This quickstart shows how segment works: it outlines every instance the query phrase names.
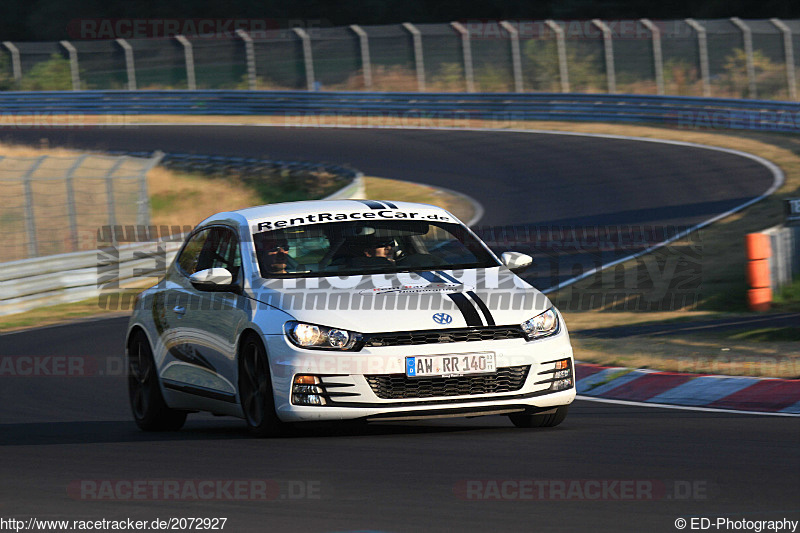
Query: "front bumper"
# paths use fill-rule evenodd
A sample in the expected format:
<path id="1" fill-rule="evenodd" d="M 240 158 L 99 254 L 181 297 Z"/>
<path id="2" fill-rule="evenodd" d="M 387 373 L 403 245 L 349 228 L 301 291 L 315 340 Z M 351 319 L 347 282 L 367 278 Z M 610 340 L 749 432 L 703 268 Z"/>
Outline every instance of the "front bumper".
<path id="1" fill-rule="evenodd" d="M 572 403 L 575 397 L 574 361 L 568 335 L 565 330 L 552 337 L 530 342 L 520 339 L 366 348 L 358 352 L 340 352 L 300 349 L 289 343 L 284 335 L 269 335 L 265 337 L 270 363 L 277 415 L 285 422 L 360 419 L 413 419 L 454 416 L 474 416 L 525 411 L 537 412 Z M 498 370 L 526 367 L 524 380 L 505 392 L 486 392 L 479 388 L 470 393 L 447 391 L 445 395 L 431 395 L 431 389 L 400 398 L 379 397 L 374 376 L 390 376 L 402 380 L 405 372 L 405 356 L 466 354 L 492 351 L 495 355 Z M 326 406 L 295 405 L 291 401 L 292 382 L 296 374 L 308 374 L 318 376 L 327 395 Z M 554 392 L 546 378 L 551 377 L 556 360 L 570 358 L 573 388 Z M 371 386 L 368 376 L 373 377 Z"/>

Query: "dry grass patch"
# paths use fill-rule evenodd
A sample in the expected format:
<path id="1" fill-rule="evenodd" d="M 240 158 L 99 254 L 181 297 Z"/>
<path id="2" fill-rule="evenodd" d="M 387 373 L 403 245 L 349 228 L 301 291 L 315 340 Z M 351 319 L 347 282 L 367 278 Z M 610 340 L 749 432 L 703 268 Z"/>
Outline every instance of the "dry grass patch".
<path id="1" fill-rule="evenodd" d="M 373 177 L 365 177 L 365 187 L 367 199 L 380 200 L 392 200 L 414 202 L 436 205 L 449 211 L 464 222 L 470 221 L 476 213 L 476 206 L 469 198 L 456 192 L 446 191 L 425 185 L 390 179 Z"/>

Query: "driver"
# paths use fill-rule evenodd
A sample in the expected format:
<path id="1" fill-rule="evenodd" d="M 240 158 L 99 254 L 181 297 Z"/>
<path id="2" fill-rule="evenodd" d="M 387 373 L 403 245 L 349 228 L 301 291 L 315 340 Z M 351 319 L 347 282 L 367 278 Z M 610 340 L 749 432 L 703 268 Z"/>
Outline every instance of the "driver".
<path id="1" fill-rule="evenodd" d="M 261 270 L 265 274 L 286 274 L 289 248 L 288 242 L 285 238 L 267 237 L 262 240 L 259 247 L 259 261 Z"/>
<path id="2" fill-rule="evenodd" d="M 392 266 L 395 264 L 394 255 L 395 241 L 391 238 L 372 238 L 365 241 L 357 247 L 360 253 L 353 258 L 351 262 L 351 266 L 360 267 L 364 266 L 367 267 Z"/>

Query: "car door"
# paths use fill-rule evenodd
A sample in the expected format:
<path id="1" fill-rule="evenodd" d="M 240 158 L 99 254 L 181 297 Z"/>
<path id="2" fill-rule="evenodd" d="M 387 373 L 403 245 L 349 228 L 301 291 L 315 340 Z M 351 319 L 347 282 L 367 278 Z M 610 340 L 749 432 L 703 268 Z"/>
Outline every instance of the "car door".
<path id="1" fill-rule="evenodd" d="M 168 288 L 165 315 L 169 317 L 170 336 L 172 340 L 170 352 L 172 360 L 161 372 L 166 385 L 171 383 L 181 390 L 202 396 L 231 401 L 235 398 L 236 360 L 236 340 L 243 323 L 247 321 L 249 315 L 248 300 L 235 292 L 211 292 L 198 290 L 191 284 L 190 275 L 209 268 L 226 268 L 231 272 L 234 282 L 239 283 L 242 277 L 240 243 L 233 229 L 226 226 L 212 226 L 197 233 L 194 240 L 190 239 L 176 262 L 177 272 L 172 286 Z"/>

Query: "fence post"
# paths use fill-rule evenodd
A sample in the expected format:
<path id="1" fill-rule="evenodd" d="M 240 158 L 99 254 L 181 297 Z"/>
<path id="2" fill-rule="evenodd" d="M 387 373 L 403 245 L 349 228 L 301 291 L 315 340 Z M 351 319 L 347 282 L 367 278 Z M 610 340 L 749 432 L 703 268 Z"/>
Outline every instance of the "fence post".
<path id="1" fill-rule="evenodd" d="M 372 83 L 371 62 L 369 48 L 368 35 L 360 26 L 353 24 L 355 25 L 350 25 L 350 29 L 358 36 L 361 55 L 362 70 L 363 74 L 365 89 L 368 91 L 372 89 Z"/>
<path id="2" fill-rule="evenodd" d="M 314 91 L 315 85 L 315 77 L 313 63 L 312 49 L 309 35 L 301 28 L 296 27 L 292 29 L 302 41 L 303 54 L 307 85 L 307 91 Z"/>
<path id="3" fill-rule="evenodd" d="M 12 73 L 14 78 L 16 82 L 20 81 L 22 76 L 20 54 L 18 49 L 11 41 L 6 41 L 2 43 L 9 51 L 11 55 L 12 65 Z"/>
<path id="4" fill-rule="evenodd" d="M 654 69 L 657 88 L 657 94 L 664 95 L 665 91 L 663 71 L 663 58 L 661 44 L 661 38 L 660 31 L 656 25 L 648 19 L 644 18 L 639 21 L 651 32 L 653 48 Z"/>
<path id="5" fill-rule="evenodd" d="M 616 93 L 616 85 L 614 61 L 612 33 L 609 27 L 599 19 L 593 19 L 592 23 L 602 31 L 603 35 L 604 51 L 606 68 L 607 84 L 608 93 L 612 94 Z"/>
<path id="6" fill-rule="evenodd" d="M 243 40 L 245 47 L 245 51 L 248 76 L 248 86 L 249 90 L 256 90 L 256 82 L 257 84 L 256 71 L 255 56 L 253 40 L 245 30 L 240 28 L 236 30 L 236 35 Z"/>
<path id="7" fill-rule="evenodd" d="M 195 66 L 193 56 L 193 50 L 191 42 L 183 35 L 176 35 L 175 38 L 184 48 L 186 70 L 187 76 L 187 85 L 189 90 L 196 90 Z"/>
<path id="8" fill-rule="evenodd" d="M 782 21 L 776 17 L 769 20 L 783 33 L 784 52 L 786 68 L 787 84 L 789 95 L 792 100 L 797 100 L 797 93 L 794 61 L 792 35 L 791 29 Z"/>
<path id="9" fill-rule="evenodd" d="M 451 22 L 451 26 L 460 34 L 462 43 L 463 60 L 467 92 L 471 93 L 475 92 L 474 77 L 472 56 L 471 49 L 471 44 L 469 31 L 459 22 Z"/>
<path id="10" fill-rule="evenodd" d="M 64 40 L 60 42 L 61 46 L 65 48 L 69 54 L 70 62 L 71 76 L 73 91 L 79 91 L 80 87 L 79 68 L 77 51 L 73 45 L 68 41 Z"/>
<path id="11" fill-rule="evenodd" d="M 566 93 L 570 92 L 570 85 L 568 75 L 568 69 L 564 31 L 559 25 L 552 20 L 545 20 L 545 24 L 551 29 L 553 30 L 556 36 L 559 70 L 559 75 L 562 93 Z"/>
<path id="12" fill-rule="evenodd" d="M 748 80 L 748 91 L 749 97 L 753 99 L 757 98 L 757 93 L 753 55 L 752 33 L 749 27 L 738 17 L 733 17 L 729 19 L 742 31 L 743 36 L 744 48 L 746 56 L 746 69 Z"/>
<path id="13" fill-rule="evenodd" d="M 137 225 L 150 226 L 150 216 L 149 201 L 147 183 L 147 173 L 158 164 L 164 158 L 165 154 L 160 151 L 155 151 L 149 161 L 143 167 L 140 173 L 139 180 L 139 198 L 137 202 Z"/>
<path id="14" fill-rule="evenodd" d="M 74 189 L 74 174 L 88 156 L 88 153 L 77 157 L 75 161 L 65 174 L 65 184 L 67 196 L 68 224 L 69 223 L 71 245 L 72 251 L 77 251 L 79 246 L 77 223 L 77 218 Z"/>
<path id="15" fill-rule="evenodd" d="M 510 38 L 512 63 L 515 91 L 519 93 L 524 92 L 523 84 L 519 38 L 518 32 L 510 22 L 506 21 L 501 21 L 500 24 L 509 34 Z"/>
<path id="16" fill-rule="evenodd" d="M 116 214 L 114 192 L 114 179 L 113 175 L 128 158 L 128 156 L 120 156 L 105 175 L 107 201 L 108 223 L 111 228 L 113 234 L 113 227 L 116 223 Z M 113 239 L 116 243 L 116 238 Z"/>
<path id="17" fill-rule="evenodd" d="M 425 74 L 423 56 L 423 50 L 420 32 L 410 23 L 407 22 L 402 25 L 412 36 L 418 86 L 418 92 L 425 92 Z"/>
<path id="18" fill-rule="evenodd" d="M 128 90 L 134 91 L 137 87 L 135 73 L 133 50 L 131 46 L 125 39 L 117 38 L 116 43 L 123 49 L 125 57 L 128 82 Z"/>
<path id="19" fill-rule="evenodd" d="M 698 45 L 700 69 L 703 86 L 703 97 L 710 97 L 711 93 L 710 88 L 710 79 L 708 53 L 707 46 L 706 31 L 704 27 L 700 25 L 697 21 L 691 18 L 684 19 L 685 21 L 690 27 L 696 31 L 698 38 Z"/>
<path id="20" fill-rule="evenodd" d="M 38 257 L 39 254 L 35 218 L 33 203 L 33 197 L 31 180 L 33 174 L 48 156 L 40 156 L 27 170 L 23 176 L 23 180 L 25 200 L 25 222 L 28 239 L 28 258 Z"/>

